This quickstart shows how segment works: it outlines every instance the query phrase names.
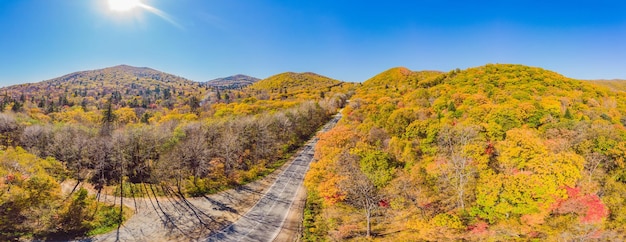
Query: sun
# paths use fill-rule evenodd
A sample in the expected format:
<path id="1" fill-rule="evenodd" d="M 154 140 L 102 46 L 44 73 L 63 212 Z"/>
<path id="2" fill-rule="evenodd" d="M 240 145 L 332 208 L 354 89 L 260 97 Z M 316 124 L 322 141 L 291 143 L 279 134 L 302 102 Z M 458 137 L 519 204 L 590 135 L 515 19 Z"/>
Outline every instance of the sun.
<path id="1" fill-rule="evenodd" d="M 131 10 L 141 5 L 141 4 L 140 0 L 108 0 L 109 8 L 114 11 L 117 11 L 122 12 Z"/>

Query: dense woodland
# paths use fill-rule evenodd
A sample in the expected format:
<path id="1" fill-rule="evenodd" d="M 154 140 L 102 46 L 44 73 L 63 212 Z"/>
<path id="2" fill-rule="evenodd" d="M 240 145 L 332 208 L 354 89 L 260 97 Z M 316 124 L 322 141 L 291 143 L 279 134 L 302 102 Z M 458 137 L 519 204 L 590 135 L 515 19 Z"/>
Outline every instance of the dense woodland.
<path id="1" fill-rule="evenodd" d="M 317 162 L 313 164 L 305 180 L 308 196 L 304 225 L 304 241 L 362 240 L 367 237 L 383 241 L 403 241 L 492 240 L 583 241 L 587 240 L 620 241 L 626 240 L 626 93 L 619 82 L 604 82 L 597 84 L 570 79 L 546 70 L 518 65 L 487 65 L 465 70 L 454 70 L 447 73 L 431 72 L 413 72 L 404 68 L 393 68 L 366 81 L 358 89 L 343 112 L 345 117 L 332 131 L 322 135 L 316 150 Z"/>
<path id="2" fill-rule="evenodd" d="M 308 196 L 305 214 L 303 239 L 307 241 L 364 240 L 398 241 L 443 240 L 546 240 L 550 241 L 591 240 L 626 240 L 626 93 L 620 81 L 577 81 L 543 69 L 516 65 L 488 65 L 465 70 L 414 72 L 404 68 L 390 69 L 360 84 L 345 83 L 312 73 L 282 73 L 245 87 L 217 88 L 147 68 L 124 66 L 75 73 L 40 83 L 25 84 L 0 88 L 0 239 L 35 238 L 44 239 L 67 234 L 77 237 L 102 233 L 117 227 L 132 212 L 117 205 L 100 203 L 93 193 L 99 193 L 127 197 L 178 195 L 199 196 L 238 186 L 268 174 L 281 165 L 324 123 L 349 100 L 339 125 L 320 137 L 313 164 L 305 180 Z"/>
<path id="3" fill-rule="evenodd" d="M 55 238 L 60 235 L 77 237 L 102 233 L 115 228 L 131 213 L 118 205 L 99 203 L 93 193 L 130 197 L 173 195 L 200 196 L 241 185 L 268 174 L 281 165 L 335 113 L 347 100 L 355 85 L 316 75 L 319 81 L 299 77 L 313 74 L 286 73 L 274 76 L 269 85 L 263 80 L 247 88 L 227 89 L 213 88 L 178 77 L 146 68 L 120 66 L 100 70 L 80 72 L 44 82 L 19 85 L 0 89 L 3 111 L 0 115 L 0 240 L 23 238 Z M 62 192 L 63 183 L 73 188 L 71 193 Z"/>

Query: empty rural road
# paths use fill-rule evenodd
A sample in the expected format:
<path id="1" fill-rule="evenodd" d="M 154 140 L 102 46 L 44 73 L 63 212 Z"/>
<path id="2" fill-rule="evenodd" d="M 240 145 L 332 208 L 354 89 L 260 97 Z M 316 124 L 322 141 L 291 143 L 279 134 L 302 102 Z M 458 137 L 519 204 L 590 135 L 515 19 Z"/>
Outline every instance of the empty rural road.
<path id="1" fill-rule="evenodd" d="M 210 236 L 207 241 L 273 241 L 279 233 L 291 206 L 302 183 L 305 175 L 313 158 L 314 152 L 314 148 L 317 142 L 317 136 L 309 141 L 297 155 L 293 162 L 280 174 L 272 185 L 256 204 L 244 215 L 240 219 L 218 232 Z M 331 129 L 341 119 L 341 111 L 330 122 L 325 125 L 321 132 L 325 132 Z"/>
<path id="2" fill-rule="evenodd" d="M 124 198 L 124 205 L 133 210 L 135 214 L 118 229 L 109 233 L 76 240 L 89 242 L 130 241 L 272 241 L 279 233 L 307 170 L 312 159 L 317 138 L 312 138 L 293 159 L 275 172 L 262 179 L 234 189 L 230 189 L 219 193 L 195 198 L 184 198 L 174 194 L 158 197 L 153 196 L 142 198 Z M 322 132 L 330 130 L 341 117 L 339 113 L 323 127 Z M 103 195 L 103 201 L 112 204 L 119 204 L 121 198 Z M 146 191 L 153 187 L 149 186 Z"/>

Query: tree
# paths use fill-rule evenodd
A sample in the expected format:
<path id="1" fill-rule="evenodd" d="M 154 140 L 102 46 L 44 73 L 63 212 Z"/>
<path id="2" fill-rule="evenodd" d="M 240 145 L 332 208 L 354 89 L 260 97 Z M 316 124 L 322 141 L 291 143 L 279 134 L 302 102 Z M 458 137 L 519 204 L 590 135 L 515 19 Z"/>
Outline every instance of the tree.
<path id="1" fill-rule="evenodd" d="M 86 220 L 87 216 L 90 211 L 87 211 L 88 207 L 88 194 L 86 189 L 80 188 L 69 204 L 61 214 L 59 217 L 58 226 L 61 227 L 64 232 L 69 233 L 85 233 L 89 228 L 89 224 Z"/>
<path id="2" fill-rule="evenodd" d="M 117 155 L 116 160 L 122 167 L 122 176 L 127 176 L 130 182 L 137 183 L 147 182 L 154 183 L 152 173 L 152 163 L 158 160 L 162 151 L 162 147 L 165 143 L 166 134 L 162 132 L 157 132 L 154 127 L 144 126 L 137 126 L 123 130 L 119 130 L 114 133 L 113 139 Z"/>
<path id="3" fill-rule="evenodd" d="M 198 98 L 194 96 L 192 96 L 189 100 L 189 105 L 191 109 L 192 112 L 197 112 L 197 110 L 200 106 L 200 102 Z"/>
<path id="4" fill-rule="evenodd" d="M 51 126 L 32 125 L 25 128 L 21 136 L 20 142 L 32 153 L 41 157 L 46 157 L 50 154 L 49 145 L 52 142 L 53 134 Z"/>
<path id="5" fill-rule="evenodd" d="M 555 154 L 548 152 L 535 130 L 529 129 L 514 129 L 507 132 L 506 139 L 496 145 L 499 155 L 497 159 L 497 174 L 492 169 L 481 172 L 476 191 L 477 201 L 473 212 L 481 217 L 492 221 L 512 217 L 516 218 L 532 216 L 536 218 L 525 221 L 542 220 L 549 215 L 550 207 L 560 198 L 564 197 L 564 187 L 573 187 L 580 178 L 584 161 L 582 157 L 574 153 L 566 152 Z"/>
<path id="6" fill-rule="evenodd" d="M 183 167 L 190 171 L 185 173 L 189 176 L 193 176 L 193 185 L 198 187 L 197 179 L 205 176 L 210 168 L 208 164 L 211 158 L 209 151 L 210 144 L 206 143 L 206 135 L 205 130 L 199 123 L 195 123 L 186 126 L 184 130 L 185 136 L 183 140 L 176 145 L 172 152 L 175 156 L 173 157 L 175 162 L 179 163 Z M 183 177 L 179 177 L 180 180 Z M 180 188 L 180 182 L 179 184 L 179 190 Z"/>
<path id="7" fill-rule="evenodd" d="M 600 153 L 596 152 L 593 152 L 586 155 L 585 156 L 585 161 L 584 169 L 588 176 L 588 182 L 591 182 L 598 172 L 598 168 L 610 160 L 606 156 Z"/>
<path id="8" fill-rule="evenodd" d="M 63 168 L 54 158 L 41 159 L 19 147 L 15 148 L 10 147 L 5 150 L 0 150 L 0 239 L 8 241 L 15 240 L 26 233 L 37 234 L 44 232 L 54 226 L 53 219 L 60 201 L 60 186 L 53 176 L 58 176 L 62 174 Z"/>
<path id="9" fill-rule="evenodd" d="M 14 100 L 13 105 L 11 110 L 14 112 L 20 112 L 22 110 L 23 104 L 22 102 L 15 101 Z"/>
<path id="10" fill-rule="evenodd" d="M 14 116 L 9 114 L 0 113 L 0 148 L 9 146 L 13 145 L 17 138 L 18 138 L 19 132 L 20 127 L 16 120 Z"/>
<path id="11" fill-rule="evenodd" d="M 442 127 L 438 134 L 438 144 L 442 151 L 442 153 L 447 164 L 444 169 L 443 176 L 447 184 L 451 185 L 456 194 L 456 206 L 462 209 L 465 209 L 465 201 L 469 182 L 472 178 L 476 168 L 471 165 L 472 161 L 464 152 L 465 147 L 478 138 L 478 127 L 472 126 L 457 125 L 455 126 L 446 126 Z"/>
<path id="12" fill-rule="evenodd" d="M 393 165 L 392 159 L 388 153 L 379 150 L 371 149 L 365 149 L 363 150 L 356 150 L 353 152 L 357 153 L 360 159 L 359 164 L 360 169 L 376 187 L 380 189 L 386 186 L 390 182 L 393 177 L 394 172 L 395 168 Z"/>
<path id="13" fill-rule="evenodd" d="M 49 153 L 58 160 L 64 163 L 72 173 L 72 176 L 78 181 L 76 185 L 87 178 L 88 170 L 91 165 L 91 160 L 88 159 L 88 142 L 90 138 L 89 132 L 86 128 L 69 125 L 65 125 L 54 131 L 50 145 L 47 149 L 51 152 Z"/>
<path id="14" fill-rule="evenodd" d="M 371 236 L 371 219 L 375 210 L 378 206 L 381 196 L 377 187 L 364 172 L 360 168 L 358 156 L 348 154 L 344 152 L 339 159 L 340 175 L 344 177 L 339 183 L 340 190 L 345 194 L 344 202 L 364 211 L 367 226 L 366 231 L 367 238 Z"/>
<path id="15" fill-rule="evenodd" d="M 566 108 L 565 115 L 564 113 L 564 118 L 569 119 L 573 119 L 573 116 L 569 108 Z"/>
<path id="16" fill-rule="evenodd" d="M 103 112 L 103 116 L 101 120 L 102 121 L 101 134 L 102 135 L 109 136 L 113 130 L 114 128 L 114 124 L 117 118 L 114 112 L 112 105 L 112 99 L 109 99 L 109 100 L 106 104 L 105 110 Z"/>
<path id="17" fill-rule="evenodd" d="M 120 176 L 123 176 L 118 171 L 115 160 L 113 159 L 114 155 L 117 151 L 114 148 L 113 139 L 109 136 L 99 136 L 89 140 L 88 151 L 88 159 L 92 161 L 94 172 L 90 179 L 96 190 L 100 193 L 102 188 L 106 185 L 112 184 L 119 180 Z"/>
<path id="18" fill-rule="evenodd" d="M 113 118 L 116 121 L 122 125 L 128 124 L 135 123 L 139 120 L 138 119 L 137 115 L 133 109 L 128 107 L 123 107 L 113 111 L 113 117 L 108 117 L 105 119 L 109 119 Z M 108 116 L 112 115 L 105 112 L 105 116 L 110 115 Z"/>
<path id="19" fill-rule="evenodd" d="M 224 125 L 219 140 L 218 145 L 220 152 L 220 157 L 223 158 L 227 174 L 231 172 L 240 165 L 237 162 L 240 155 L 242 151 L 240 144 L 240 130 L 237 130 L 237 126 L 232 121 Z"/>
<path id="20" fill-rule="evenodd" d="M 224 97 L 225 103 L 228 103 L 226 104 L 230 103 L 230 96 L 229 92 L 225 92 L 227 93 L 224 93 Z"/>

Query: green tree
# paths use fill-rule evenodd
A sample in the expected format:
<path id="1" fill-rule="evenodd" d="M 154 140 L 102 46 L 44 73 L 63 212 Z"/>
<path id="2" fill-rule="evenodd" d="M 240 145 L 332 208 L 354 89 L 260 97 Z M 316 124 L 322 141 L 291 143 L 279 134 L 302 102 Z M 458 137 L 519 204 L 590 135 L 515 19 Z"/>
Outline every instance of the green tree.
<path id="1" fill-rule="evenodd" d="M 13 105 L 11 110 L 14 112 L 20 112 L 22 110 L 23 104 L 22 102 L 15 101 L 14 100 Z"/>
<path id="2" fill-rule="evenodd" d="M 101 122 L 102 123 L 101 130 L 101 134 L 107 136 L 109 136 L 114 128 L 114 125 L 117 118 L 114 112 L 113 107 L 112 100 L 110 99 L 106 104 L 105 108 L 102 115 Z"/>

